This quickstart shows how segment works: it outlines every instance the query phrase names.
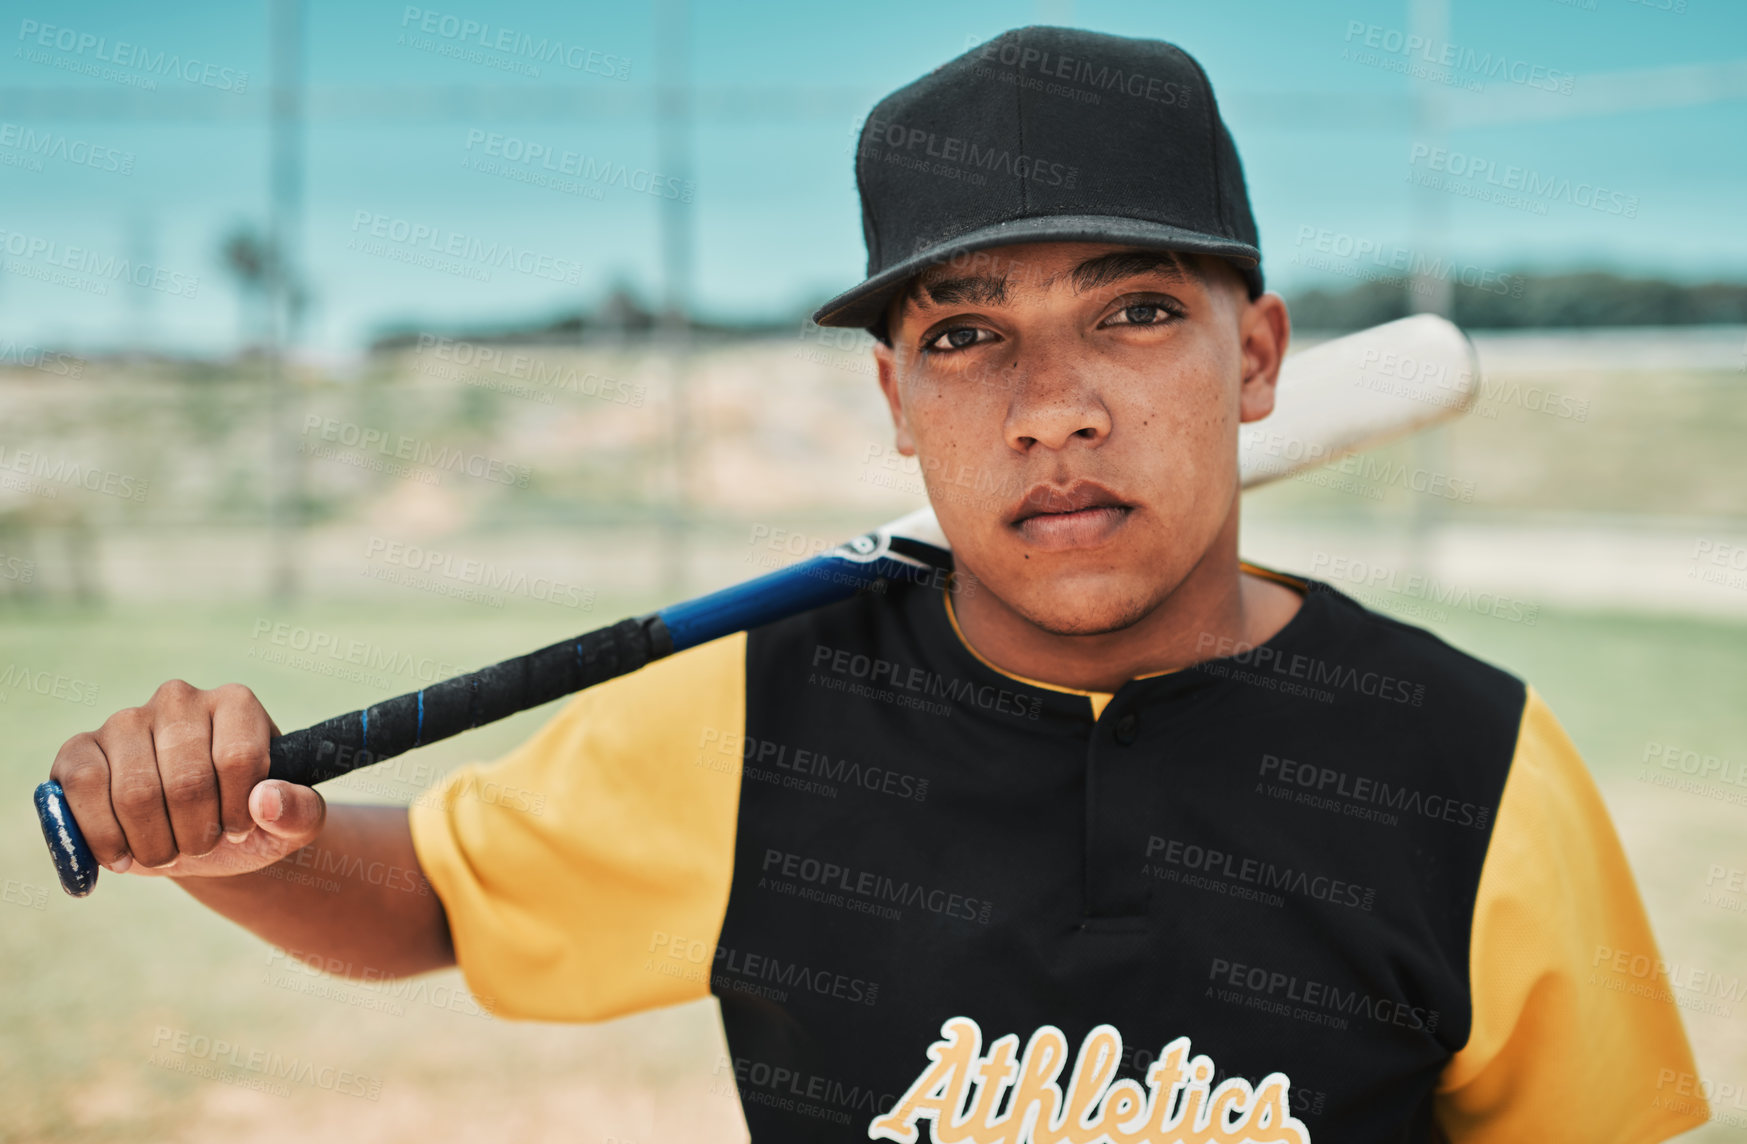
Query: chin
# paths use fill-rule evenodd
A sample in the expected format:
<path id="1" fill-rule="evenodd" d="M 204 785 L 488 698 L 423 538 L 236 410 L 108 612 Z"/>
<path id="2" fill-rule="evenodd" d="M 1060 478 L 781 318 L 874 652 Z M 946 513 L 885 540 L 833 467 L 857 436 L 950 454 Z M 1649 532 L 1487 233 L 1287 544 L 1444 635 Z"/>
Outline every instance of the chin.
<path id="1" fill-rule="evenodd" d="M 1160 592 L 1156 578 L 1103 574 L 1063 577 L 1047 583 L 1027 582 L 1011 597 L 995 591 L 1015 611 L 1036 627 L 1055 635 L 1091 636 L 1126 630 L 1149 615 L 1168 591 Z"/>

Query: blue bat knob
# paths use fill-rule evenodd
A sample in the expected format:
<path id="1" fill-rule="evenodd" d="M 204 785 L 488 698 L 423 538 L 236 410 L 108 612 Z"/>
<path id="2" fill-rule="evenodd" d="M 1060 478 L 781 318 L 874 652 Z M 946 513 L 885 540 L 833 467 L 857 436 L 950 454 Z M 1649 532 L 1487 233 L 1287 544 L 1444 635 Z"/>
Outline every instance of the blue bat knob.
<path id="1" fill-rule="evenodd" d="M 54 862 L 61 885 L 67 894 L 76 897 L 86 896 L 94 889 L 97 882 L 99 867 L 78 825 L 67 806 L 63 789 L 57 781 L 50 780 L 40 784 L 35 791 L 35 804 L 44 836 Z"/>

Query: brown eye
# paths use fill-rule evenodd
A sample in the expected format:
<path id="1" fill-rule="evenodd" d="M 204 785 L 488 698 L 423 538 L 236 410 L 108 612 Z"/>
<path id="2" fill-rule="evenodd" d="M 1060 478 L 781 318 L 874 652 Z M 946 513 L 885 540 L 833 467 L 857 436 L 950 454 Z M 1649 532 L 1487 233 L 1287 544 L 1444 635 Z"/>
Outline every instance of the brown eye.
<path id="1" fill-rule="evenodd" d="M 1104 320 L 1103 326 L 1125 326 L 1144 327 L 1163 326 L 1183 318 L 1186 313 L 1169 299 L 1147 301 L 1137 301 L 1121 307 Z"/>
<path id="2" fill-rule="evenodd" d="M 974 327 L 955 327 L 944 331 L 931 340 L 925 348 L 929 352 L 949 352 L 969 347 L 978 343 L 981 335 L 987 331 Z"/>

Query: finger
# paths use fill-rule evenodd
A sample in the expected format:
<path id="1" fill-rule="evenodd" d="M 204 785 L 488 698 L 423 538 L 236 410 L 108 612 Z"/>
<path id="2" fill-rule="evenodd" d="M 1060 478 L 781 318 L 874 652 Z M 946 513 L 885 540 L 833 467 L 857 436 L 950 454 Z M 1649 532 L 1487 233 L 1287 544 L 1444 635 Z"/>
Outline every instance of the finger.
<path id="1" fill-rule="evenodd" d="M 267 833 L 287 841 L 305 843 L 320 831 L 325 822 L 325 801 L 322 795 L 310 787 L 296 785 L 282 780 L 271 779 L 259 783 L 250 794 L 249 808 L 254 823 Z"/>
<path id="2" fill-rule="evenodd" d="M 250 690 L 239 684 L 227 684 L 213 691 L 211 756 L 219 783 L 219 800 L 222 828 L 230 841 L 242 841 L 254 827 L 249 808 L 250 791 L 267 775 L 269 767 L 268 744 L 272 735 L 272 723 L 265 710 Z"/>
<path id="3" fill-rule="evenodd" d="M 150 714 L 145 708 L 127 708 L 113 714 L 94 735 L 109 764 L 111 804 L 126 839 L 128 852 L 144 867 L 162 866 L 176 858 L 175 841 L 164 802 L 151 731 Z"/>
<path id="4" fill-rule="evenodd" d="M 210 712 L 199 691 L 181 680 L 171 680 L 159 688 L 150 705 L 153 715 L 152 738 L 166 808 L 178 853 L 196 857 L 210 852 L 220 840 L 219 785 L 212 758 L 212 730 Z"/>
<path id="5" fill-rule="evenodd" d="M 125 835 L 112 807 L 110 766 L 93 734 L 83 733 L 68 740 L 59 750 L 49 775 L 61 785 L 70 811 L 98 863 L 121 874 L 132 864 Z"/>

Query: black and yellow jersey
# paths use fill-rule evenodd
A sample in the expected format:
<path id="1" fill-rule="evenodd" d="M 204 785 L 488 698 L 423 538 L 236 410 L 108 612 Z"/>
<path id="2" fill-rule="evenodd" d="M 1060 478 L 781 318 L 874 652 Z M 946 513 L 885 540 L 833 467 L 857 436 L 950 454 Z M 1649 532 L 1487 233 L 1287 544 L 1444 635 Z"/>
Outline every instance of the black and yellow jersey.
<path id="1" fill-rule="evenodd" d="M 463 767 L 410 813 L 418 857 L 447 910 L 458 961 L 470 986 L 509 1018 L 590 1022 L 709 996 L 717 997 L 741 1105 L 754 1141 L 965 1140 L 1396 1142 L 1657 1141 L 1705 1121 L 1706 1107 L 1663 1083 L 1696 1070 L 1627 861 L 1590 774 L 1544 702 L 1520 681 L 1318 583 L 1266 573 L 1303 592 L 1302 607 L 1275 637 L 1254 648 L 1208 645 L 1204 664 L 1129 681 L 1113 694 L 1074 691 L 1002 673 L 963 639 L 946 592 L 904 584 L 696 648 L 575 697 L 534 737 L 494 765 Z"/>

